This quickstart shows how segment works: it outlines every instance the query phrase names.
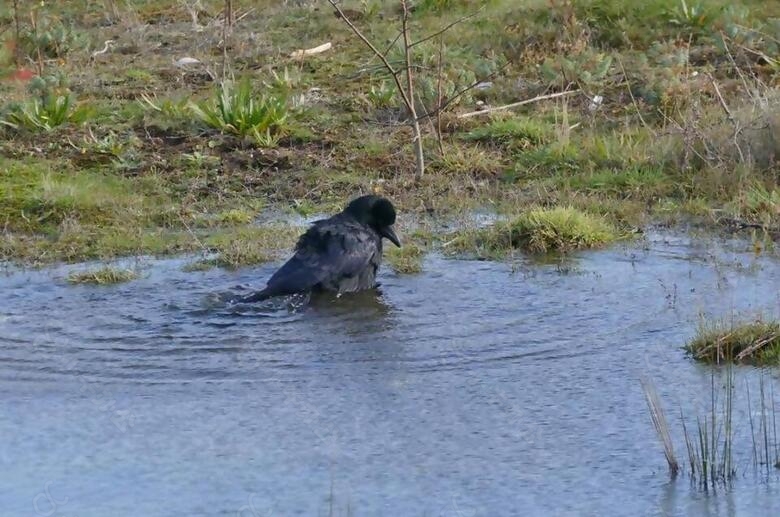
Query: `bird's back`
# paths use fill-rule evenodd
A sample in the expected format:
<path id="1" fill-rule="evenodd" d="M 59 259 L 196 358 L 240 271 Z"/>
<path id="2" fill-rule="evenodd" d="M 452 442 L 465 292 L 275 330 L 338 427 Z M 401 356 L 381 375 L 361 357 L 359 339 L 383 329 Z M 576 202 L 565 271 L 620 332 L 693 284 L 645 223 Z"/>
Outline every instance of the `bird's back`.
<path id="1" fill-rule="evenodd" d="M 295 255 L 284 264 L 270 279 L 263 293 L 267 297 L 290 294 L 312 290 L 324 290 L 342 293 L 370 288 L 374 286 L 377 271 L 381 262 L 382 250 L 381 237 L 372 229 L 360 223 L 347 214 L 341 213 L 330 218 L 317 221 L 298 239 Z"/>

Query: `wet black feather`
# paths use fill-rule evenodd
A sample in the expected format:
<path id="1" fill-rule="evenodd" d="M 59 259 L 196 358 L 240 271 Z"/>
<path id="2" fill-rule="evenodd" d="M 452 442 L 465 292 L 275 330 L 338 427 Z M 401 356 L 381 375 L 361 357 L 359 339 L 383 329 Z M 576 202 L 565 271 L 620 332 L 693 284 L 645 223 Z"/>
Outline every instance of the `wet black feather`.
<path id="1" fill-rule="evenodd" d="M 376 284 L 376 275 L 381 264 L 383 247 L 381 229 L 392 226 L 395 220 L 395 212 L 390 201 L 376 196 L 364 196 L 353 201 L 344 211 L 327 219 L 315 221 L 298 240 L 294 256 L 276 271 L 269 280 L 265 289 L 242 299 L 246 302 L 258 301 L 271 297 L 313 291 L 331 291 L 339 293 L 351 292 L 373 288 Z"/>

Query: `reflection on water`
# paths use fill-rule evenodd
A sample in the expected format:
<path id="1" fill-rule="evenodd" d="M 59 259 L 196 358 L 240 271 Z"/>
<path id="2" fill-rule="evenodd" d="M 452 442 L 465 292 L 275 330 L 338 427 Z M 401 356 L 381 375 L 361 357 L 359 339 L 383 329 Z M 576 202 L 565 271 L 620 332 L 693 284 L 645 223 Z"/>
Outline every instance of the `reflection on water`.
<path id="1" fill-rule="evenodd" d="M 68 268 L 10 274 L 0 280 L 0 434 L 0 515 L 456 515 L 776 515 L 780 509 L 777 474 L 753 474 L 749 438 L 734 450 L 741 470 L 733 489 L 705 493 L 690 485 L 685 476 L 670 482 L 638 380 L 643 375 L 653 378 L 670 417 L 680 460 L 686 460 L 677 414 L 707 414 L 712 370 L 687 360 L 679 346 L 694 332 L 700 316 L 780 315 L 780 262 L 752 255 L 744 242 L 696 242 L 666 234 L 628 248 L 581 254 L 564 266 L 520 261 L 515 265 L 429 258 L 421 275 L 399 277 L 385 271 L 381 290 L 336 298 L 329 295 L 272 300 L 259 304 L 229 304 L 234 295 L 261 285 L 275 265 L 233 272 L 184 273 L 178 260 L 150 262 L 141 280 L 119 286 L 69 286 L 63 281 Z M 735 432 L 742 438 L 749 434 L 745 384 L 757 390 L 758 370 L 745 367 L 736 369 Z M 766 385 L 780 390 L 776 371 L 765 372 Z"/>

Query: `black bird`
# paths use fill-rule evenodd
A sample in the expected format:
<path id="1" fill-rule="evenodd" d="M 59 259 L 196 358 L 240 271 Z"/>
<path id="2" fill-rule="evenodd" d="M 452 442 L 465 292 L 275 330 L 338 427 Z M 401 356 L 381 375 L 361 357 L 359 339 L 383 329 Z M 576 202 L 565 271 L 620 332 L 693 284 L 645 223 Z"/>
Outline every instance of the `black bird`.
<path id="1" fill-rule="evenodd" d="M 372 288 L 376 286 L 375 278 L 382 259 L 382 237 L 387 238 L 397 246 L 402 246 L 393 228 L 396 217 L 395 209 L 388 199 L 374 195 L 366 195 L 352 200 L 343 211 L 329 218 L 315 221 L 298 240 L 294 255 L 268 280 L 266 288 L 240 299 L 241 302 L 254 302 L 277 296 L 316 291 L 328 291 L 340 294 Z"/>

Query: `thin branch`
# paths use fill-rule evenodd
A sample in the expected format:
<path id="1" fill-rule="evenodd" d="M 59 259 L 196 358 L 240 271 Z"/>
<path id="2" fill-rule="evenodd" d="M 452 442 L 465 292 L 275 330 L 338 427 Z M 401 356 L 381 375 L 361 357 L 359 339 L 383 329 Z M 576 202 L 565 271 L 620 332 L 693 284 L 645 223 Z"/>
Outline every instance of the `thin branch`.
<path id="1" fill-rule="evenodd" d="M 745 157 L 739 143 L 739 135 L 741 131 L 740 124 L 738 120 L 734 116 L 725 101 L 715 80 L 709 73 L 708 76 L 715 91 L 717 97 L 724 111 L 734 126 L 734 132 L 733 139 L 735 147 L 736 148 L 740 158 L 740 163 L 745 163 Z"/>
<path id="2" fill-rule="evenodd" d="M 436 122 L 435 129 L 439 150 L 442 157 L 445 155 L 442 136 L 441 125 L 441 111 L 442 99 L 443 61 L 443 38 L 439 38 L 439 45 L 437 69 L 437 90 L 436 113 Z"/>
<path id="3" fill-rule="evenodd" d="M 708 78 L 709 78 L 721 106 L 729 119 L 733 120 L 733 115 L 731 111 L 726 103 L 714 78 L 708 73 Z"/>
<path id="4" fill-rule="evenodd" d="M 721 30 L 721 33 L 720 33 L 724 48 L 731 64 L 738 75 L 743 84 L 745 91 L 751 98 L 755 98 L 748 85 L 747 81 L 744 76 L 741 69 L 737 64 L 732 54 L 726 41 L 726 37 Z"/>
<path id="5" fill-rule="evenodd" d="M 512 63 L 508 61 L 496 71 L 489 74 L 483 79 L 477 80 L 453 94 L 447 101 L 437 108 L 434 112 L 430 113 L 430 117 L 438 114 L 443 111 L 451 104 L 486 80 L 494 78 L 504 71 Z"/>
<path id="6" fill-rule="evenodd" d="M 353 32 L 382 62 L 387 69 L 391 74 L 402 98 L 407 107 L 413 106 L 413 99 L 409 98 L 398 77 L 398 73 L 396 71 L 388 61 L 386 57 L 371 43 L 344 13 L 335 0 L 327 0 Z"/>
<path id="7" fill-rule="evenodd" d="M 399 31 L 395 38 L 394 38 L 388 46 L 383 55 L 388 55 L 389 53 L 401 37 L 404 34 L 400 31 Z"/>
<path id="8" fill-rule="evenodd" d="M 442 34 L 454 26 L 463 22 L 477 15 L 485 8 L 484 4 L 482 7 L 471 13 L 458 19 L 447 25 L 440 30 L 421 39 L 411 43 L 409 48 L 416 46 L 436 37 Z"/>
<path id="9" fill-rule="evenodd" d="M 14 29 L 15 27 L 14 56 L 15 64 L 18 69 L 22 65 L 21 60 L 20 39 L 21 35 L 19 11 L 18 0 L 14 0 L 13 9 L 14 7 Z"/>
<path id="10" fill-rule="evenodd" d="M 428 119 L 431 126 L 431 130 L 437 137 L 438 144 L 440 149 L 440 152 L 443 157 L 444 153 L 440 137 L 433 119 L 428 113 L 424 103 L 421 95 L 418 90 L 416 94 L 421 107 L 425 114 L 423 117 L 420 117 L 420 120 L 424 119 Z"/>
<path id="11" fill-rule="evenodd" d="M 413 103 L 414 95 L 414 86 L 412 68 L 411 51 L 408 27 L 408 10 L 405 0 L 401 0 L 403 9 L 402 24 L 402 29 L 404 45 L 404 50 L 406 65 L 406 74 L 408 93 L 407 91 L 408 97 Z M 411 106 L 410 113 L 413 118 L 416 118 L 413 106 Z"/>
<path id="12" fill-rule="evenodd" d="M 497 111 L 501 111 L 536 102 L 570 95 L 580 93 L 580 88 L 575 90 L 572 90 L 545 95 L 538 96 L 533 98 L 505 105 L 493 108 L 461 114 L 456 117 L 458 118 L 464 118 L 491 113 Z"/>
<path id="13" fill-rule="evenodd" d="M 414 87 L 412 67 L 412 61 L 409 32 L 409 12 L 406 0 L 401 0 L 401 5 L 403 10 L 402 25 L 405 58 L 406 60 L 406 75 L 407 79 L 408 97 L 411 101 L 408 105 L 410 119 L 414 135 L 413 141 L 416 160 L 416 170 L 415 177 L 418 181 L 423 176 L 425 167 L 422 137 L 414 103 Z"/>
<path id="14" fill-rule="evenodd" d="M 625 69 L 621 59 L 618 56 L 617 60 L 623 74 L 624 80 L 626 84 L 629 95 L 631 97 L 632 103 L 643 126 L 651 131 L 655 136 L 656 134 L 655 130 L 648 125 L 645 120 L 642 114 L 638 104 L 633 94 L 629 80 Z"/>

